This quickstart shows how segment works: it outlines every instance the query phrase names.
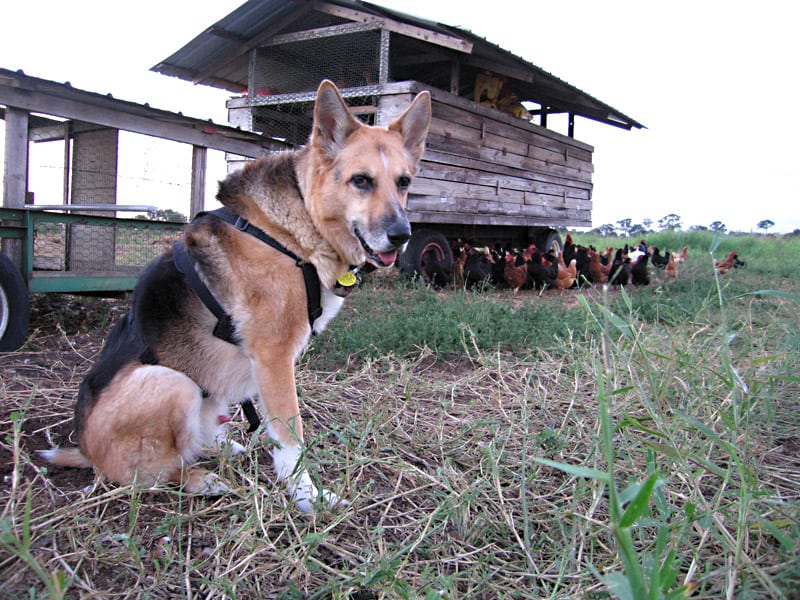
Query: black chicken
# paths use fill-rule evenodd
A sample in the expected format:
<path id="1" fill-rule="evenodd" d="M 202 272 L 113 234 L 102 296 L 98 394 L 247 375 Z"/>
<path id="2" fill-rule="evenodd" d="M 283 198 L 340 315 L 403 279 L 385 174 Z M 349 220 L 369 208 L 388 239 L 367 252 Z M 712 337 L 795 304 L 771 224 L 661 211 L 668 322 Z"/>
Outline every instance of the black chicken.
<path id="1" fill-rule="evenodd" d="M 465 286 L 468 288 L 480 288 L 491 282 L 493 263 L 486 248 L 476 248 L 470 247 L 467 251 L 467 256 L 464 265 L 464 274 Z"/>
<path id="2" fill-rule="evenodd" d="M 631 277 L 631 269 L 630 260 L 625 254 L 622 248 L 616 250 L 609 275 L 609 283 L 615 285 L 628 285 Z"/>
<path id="3" fill-rule="evenodd" d="M 542 255 L 538 250 L 534 249 L 531 255 L 530 261 L 528 263 L 528 275 L 530 283 L 535 289 L 543 289 L 553 286 L 557 274 L 558 266 L 555 262 L 551 268 L 543 264 Z"/>
<path id="4" fill-rule="evenodd" d="M 668 263 L 670 258 L 670 252 L 666 252 L 663 256 L 658 247 L 652 247 L 650 260 L 654 267 L 661 269 L 664 269 Z"/>
<path id="5" fill-rule="evenodd" d="M 633 285 L 640 286 L 644 286 L 649 285 L 650 281 L 648 269 L 649 255 L 645 253 L 640 255 L 636 261 L 636 262 L 631 265 L 631 278 Z"/>

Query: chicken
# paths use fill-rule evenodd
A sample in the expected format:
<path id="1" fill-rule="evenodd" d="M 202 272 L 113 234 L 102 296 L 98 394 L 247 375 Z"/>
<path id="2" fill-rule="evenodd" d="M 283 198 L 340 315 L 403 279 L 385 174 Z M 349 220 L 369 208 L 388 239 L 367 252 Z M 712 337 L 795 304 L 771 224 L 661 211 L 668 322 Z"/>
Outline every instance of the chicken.
<path id="1" fill-rule="evenodd" d="M 649 285 L 650 281 L 648 269 L 649 255 L 646 253 L 641 253 L 634 263 L 632 260 L 631 271 L 631 280 L 634 286 L 640 286 Z"/>
<path id="2" fill-rule="evenodd" d="M 520 288 L 526 284 L 528 277 L 528 265 L 521 256 L 515 257 L 508 251 L 505 252 L 505 261 L 503 275 L 503 280 L 513 289 L 513 293 L 517 293 Z"/>
<path id="3" fill-rule="evenodd" d="M 609 273 L 609 283 L 616 285 L 629 285 L 631 274 L 631 269 L 630 260 L 624 252 L 624 249 L 617 249 L 614 258 L 611 262 L 611 267 Z"/>
<path id="4" fill-rule="evenodd" d="M 670 252 L 666 252 L 663 256 L 660 252 L 659 248 L 654 246 L 650 246 L 648 251 L 651 257 L 650 261 L 653 266 L 660 269 L 664 269 L 669 262 L 672 255 Z"/>
<path id="5" fill-rule="evenodd" d="M 599 284 L 604 284 L 608 282 L 611 265 L 609 264 L 604 265 L 601 261 L 601 255 L 597 252 L 590 249 L 589 254 L 590 259 L 589 266 L 589 272 L 592 283 Z"/>
<path id="6" fill-rule="evenodd" d="M 563 253 L 559 253 L 558 269 L 557 276 L 555 280 L 555 286 L 561 290 L 569 289 L 574 285 L 577 275 L 576 259 L 572 258 L 568 266 L 564 262 Z"/>
<path id="7" fill-rule="evenodd" d="M 736 252 L 732 251 L 728 255 L 725 260 L 714 260 L 715 270 L 720 274 L 725 274 L 729 270 L 735 267 L 736 261 L 738 257 Z"/>
<path id="8" fill-rule="evenodd" d="M 464 276 L 465 286 L 469 288 L 476 287 L 480 288 L 490 282 L 493 260 L 487 247 L 482 248 L 468 247 L 466 259 L 464 265 Z"/>
<path id="9" fill-rule="evenodd" d="M 664 268 L 665 273 L 665 277 L 669 279 L 676 280 L 679 275 L 679 271 L 678 264 L 675 258 L 675 254 L 669 254 L 668 262 Z"/>
<path id="10" fill-rule="evenodd" d="M 544 289 L 547 287 L 553 287 L 556 273 L 550 267 L 543 264 L 543 259 L 542 254 L 534 247 L 529 248 L 530 256 L 527 264 L 529 280 L 532 286 L 538 289 Z"/>
<path id="11" fill-rule="evenodd" d="M 453 275 L 455 284 L 457 287 L 461 287 L 465 284 L 464 272 L 464 268 L 467 256 L 466 244 L 463 244 L 460 239 L 456 242 L 451 243 L 451 246 L 454 258 L 453 263 Z"/>
<path id="12" fill-rule="evenodd" d="M 495 286 L 504 283 L 504 271 L 506 262 L 505 258 L 506 250 L 499 244 L 489 244 L 488 247 L 491 258 L 493 262 L 491 270 L 491 275 L 490 280 Z"/>
<path id="13" fill-rule="evenodd" d="M 631 262 L 632 265 L 635 265 L 641 255 L 647 254 L 647 248 L 645 240 L 641 240 L 641 242 L 634 247 L 630 249 L 628 249 L 626 244 L 626 253 Z"/>
<path id="14" fill-rule="evenodd" d="M 565 264 L 568 264 L 575 255 L 576 251 L 576 246 L 573 241 L 569 232 L 566 236 L 562 251 L 563 257 Z"/>
<path id="15" fill-rule="evenodd" d="M 583 286 L 590 285 L 592 281 L 589 269 L 590 260 L 589 255 L 589 247 L 578 245 L 574 257 L 577 261 L 576 265 L 577 269 L 577 282 L 579 286 Z"/>
<path id="16" fill-rule="evenodd" d="M 679 253 L 672 253 L 676 255 L 675 256 L 676 262 L 680 264 L 681 263 L 685 262 L 688 256 L 688 245 L 685 245 Z"/>

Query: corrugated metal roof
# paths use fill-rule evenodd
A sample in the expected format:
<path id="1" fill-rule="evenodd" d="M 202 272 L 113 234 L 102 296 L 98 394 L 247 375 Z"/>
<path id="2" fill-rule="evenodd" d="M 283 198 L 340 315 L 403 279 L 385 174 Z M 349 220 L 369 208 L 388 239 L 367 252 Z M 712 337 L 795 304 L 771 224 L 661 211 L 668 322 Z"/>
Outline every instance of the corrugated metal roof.
<path id="1" fill-rule="evenodd" d="M 238 92 L 248 89 L 249 51 L 261 45 L 275 35 L 287 31 L 312 13 L 319 3 L 308 0 L 249 0 L 225 17 L 208 28 L 170 56 L 152 68 L 156 72 L 203 84 Z M 568 112 L 619 127 L 628 129 L 645 127 L 639 122 L 537 66 L 466 30 L 430 21 L 357 0 L 330 0 L 327 4 L 359 11 L 376 18 L 382 18 L 424 29 L 451 39 L 461 40 L 468 53 L 462 53 L 475 64 L 485 64 L 487 69 L 521 74 L 513 79 L 514 87 L 521 100 L 531 100 L 553 108 L 557 112 Z"/>

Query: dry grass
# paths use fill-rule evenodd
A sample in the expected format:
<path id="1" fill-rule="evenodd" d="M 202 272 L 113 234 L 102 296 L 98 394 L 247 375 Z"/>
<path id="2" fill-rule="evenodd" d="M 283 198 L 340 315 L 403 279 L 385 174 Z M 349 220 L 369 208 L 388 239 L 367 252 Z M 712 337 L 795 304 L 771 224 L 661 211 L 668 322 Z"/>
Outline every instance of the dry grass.
<path id="1" fill-rule="evenodd" d="M 657 470 L 663 481 L 631 533 L 637 553 L 663 561 L 656 540 L 661 534 L 675 551 L 676 584 L 693 583 L 694 598 L 791 596 L 800 580 L 797 564 L 799 475 L 798 380 L 784 371 L 797 365 L 796 357 L 777 358 L 767 343 L 735 355 L 736 374 L 748 383 L 748 392 L 728 380 L 718 336 L 706 322 L 671 331 L 629 320 L 629 335 L 607 328 L 605 351 L 599 335 L 563 340 L 559 350 L 517 353 L 482 350 L 468 338 L 461 357 L 438 357 L 425 348 L 407 357 L 387 356 L 352 362 L 336 372 L 315 368 L 312 356 L 298 371 L 312 476 L 353 502 L 348 510 L 301 517 L 273 481 L 268 453 L 239 420 L 232 435 L 252 450 L 244 457 L 214 459 L 215 466 L 236 492 L 216 500 L 187 496 L 174 489 L 141 492 L 96 481 L 90 472 L 45 467 L 35 450 L 68 443 L 74 399 L 80 380 L 98 352 L 101 327 L 122 307 L 96 300 L 81 315 L 90 332 L 56 328 L 52 315 L 34 314 L 40 327 L 22 351 L 2 356 L 1 451 L 3 468 L 0 563 L 0 597 L 38 597 L 101 598 L 517 598 L 603 598 L 609 590 L 597 576 L 622 570 L 606 486 L 596 478 L 575 476 L 538 459 L 610 472 L 622 492 Z M 607 464 L 597 400 L 602 379 L 607 387 L 614 430 L 614 465 Z M 738 337 L 761 341 L 751 311 Z M 773 317 L 795 319 L 791 302 L 777 302 Z M 603 311 L 590 295 L 591 311 Z"/>

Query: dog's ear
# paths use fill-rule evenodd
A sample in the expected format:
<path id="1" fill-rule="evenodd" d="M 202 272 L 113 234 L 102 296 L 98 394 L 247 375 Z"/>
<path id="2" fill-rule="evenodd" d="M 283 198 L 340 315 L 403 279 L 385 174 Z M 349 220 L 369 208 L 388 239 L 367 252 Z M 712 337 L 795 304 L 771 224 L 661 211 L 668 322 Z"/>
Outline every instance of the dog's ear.
<path id="1" fill-rule="evenodd" d="M 323 80 L 318 88 L 314 114 L 314 122 L 311 136 L 310 144 L 330 154 L 337 154 L 345 144 L 346 140 L 353 131 L 362 126 L 361 122 L 353 116 L 344 100 L 335 85 L 329 80 Z"/>
<path id="2" fill-rule="evenodd" d="M 425 142 L 431 119 L 431 101 L 429 92 L 423 91 L 418 94 L 408 108 L 396 119 L 389 126 L 388 130 L 400 132 L 405 147 L 417 163 L 420 159 L 424 150 Z"/>

